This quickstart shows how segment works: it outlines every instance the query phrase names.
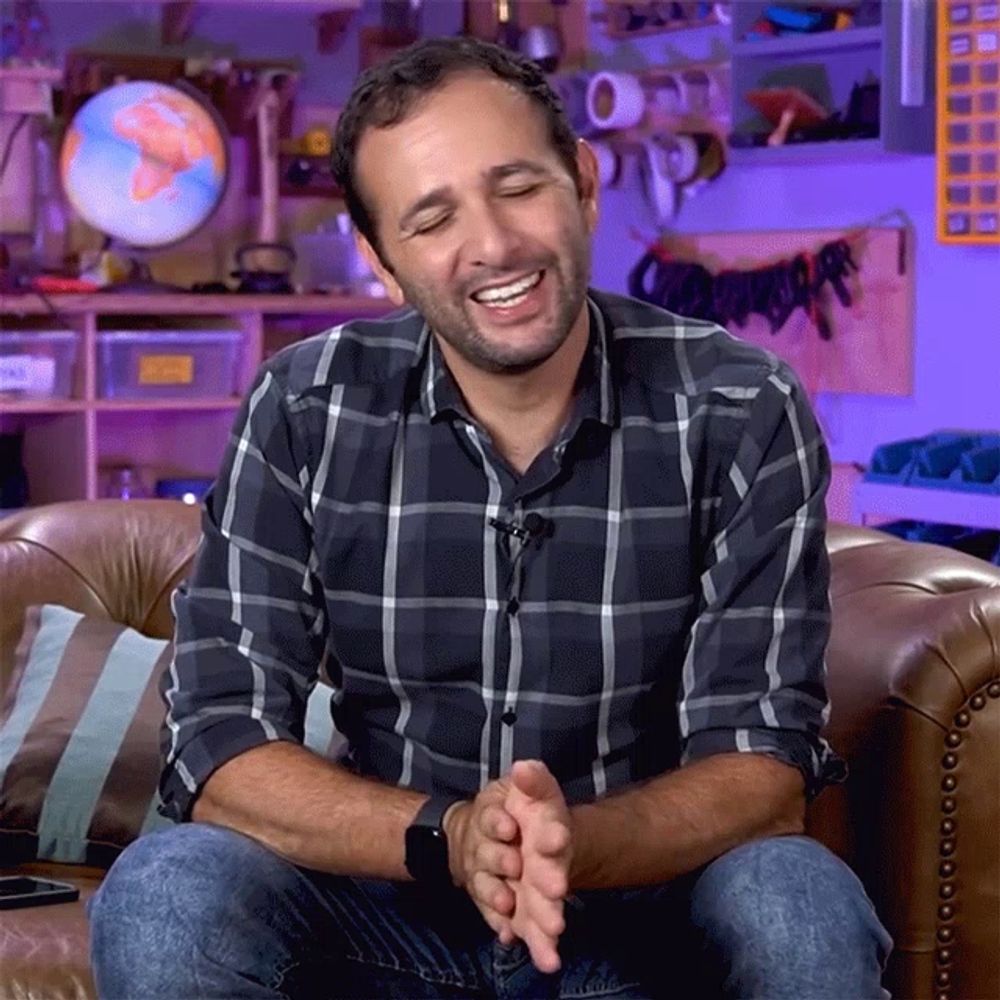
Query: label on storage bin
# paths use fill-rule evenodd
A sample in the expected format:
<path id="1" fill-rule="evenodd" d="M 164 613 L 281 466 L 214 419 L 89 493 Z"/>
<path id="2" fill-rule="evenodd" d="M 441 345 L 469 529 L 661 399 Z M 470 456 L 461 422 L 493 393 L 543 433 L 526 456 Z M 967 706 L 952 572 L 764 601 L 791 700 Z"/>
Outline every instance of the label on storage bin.
<path id="1" fill-rule="evenodd" d="M 194 356 L 190 354 L 151 354 L 141 356 L 139 360 L 138 382 L 142 385 L 190 385 L 194 380 Z"/>
<path id="2" fill-rule="evenodd" d="M 31 395 L 45 396 L 51 394 L 55 386 L 56 372 L 56 362 L 54 357 L 26 355 L 0 357 L 0 392 L 19 392 Z"/>

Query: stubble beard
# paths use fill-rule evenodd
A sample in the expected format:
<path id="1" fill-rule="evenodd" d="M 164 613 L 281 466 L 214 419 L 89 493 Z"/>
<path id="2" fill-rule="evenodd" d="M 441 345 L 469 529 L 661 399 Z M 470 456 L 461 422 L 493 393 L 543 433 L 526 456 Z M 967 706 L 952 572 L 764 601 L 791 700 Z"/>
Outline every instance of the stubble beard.
<path id="1" fill-rule="evenodd" d="M 577 235 L 571 239 L 565 267 L 555 256 L 544 262 L 535 261 L 510 269 L 528 272 L 545 269 L 547 279 L 556 282 L 555 314 L 545 335 L 531 347 L 506 350 L 496 334 L 492 337 L 484 335 L 472 318 L 468 286 L 462 289 L 446 305 L 426 289 L 403 280 L 399 274 L 395 276 L 408 302 L 421 313 L 432 330 L 470 364 L 483 371 L 493 374 L 523 374 L 541 365 L 556 353 L 566 340 L 584 304 L 590 274 L 591 254 L 589 235 Z"/>

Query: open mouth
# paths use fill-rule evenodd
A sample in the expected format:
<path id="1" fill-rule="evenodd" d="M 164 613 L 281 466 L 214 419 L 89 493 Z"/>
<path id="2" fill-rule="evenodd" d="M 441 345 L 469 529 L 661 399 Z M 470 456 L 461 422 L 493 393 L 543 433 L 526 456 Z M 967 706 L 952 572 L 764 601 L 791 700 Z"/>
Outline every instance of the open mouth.
<path id="1" fill-rule="evenodd" d="M 477 303 L 493 309 L 510 309 L 520 305 L 539 284 L 544 276 L 544 270 L 539 270 L 509 283 L 502 285 L 480 290 L 472 294 L 471 298 Z"/>

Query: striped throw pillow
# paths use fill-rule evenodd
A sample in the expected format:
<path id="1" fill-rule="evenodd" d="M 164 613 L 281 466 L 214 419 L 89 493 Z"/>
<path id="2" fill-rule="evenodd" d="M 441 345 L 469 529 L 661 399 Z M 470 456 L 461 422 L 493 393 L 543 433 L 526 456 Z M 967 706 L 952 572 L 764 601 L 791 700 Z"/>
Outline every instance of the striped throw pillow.
<path id="1" fill-rule="evenodd" d="M 12 680 L 0 709 L 0 866 L 34 859 L 108 867 L 121 850 L 138 836 L 170 822 L 158 814 L 159 737 L 165 709 L 158 691 L 158 680 L 172 658 L 172 644 L 145 636 L 121 624 L 51 605 L 28 608 L 25 629 L 18 646 Z M 305 744 L 320 753 L 336 755 L 343 740 L 334 729 L 329 710 L 331 688 L 318 683 L 307 706 Z"/>

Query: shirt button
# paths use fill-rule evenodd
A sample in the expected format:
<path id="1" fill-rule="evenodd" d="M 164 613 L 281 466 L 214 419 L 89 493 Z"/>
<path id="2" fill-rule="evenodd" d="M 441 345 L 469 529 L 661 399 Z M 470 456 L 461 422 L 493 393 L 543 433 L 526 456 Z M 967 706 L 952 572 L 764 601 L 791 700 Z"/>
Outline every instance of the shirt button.
<path id="1" fill-rule="evenodd" d="M 517 717 L 516 712 L 511 709 L 508 709 L 501 715 L 500 720 L 504 725 L 511 726 L 516 722 Z"/>
<path id="2" fill-rule="evenodd" d="M 511 616 L 516 615 L 519 608 L 519 602 L 516 597 L 512 597 L 507 603 L 506 608 L 506 613 Z"/>

